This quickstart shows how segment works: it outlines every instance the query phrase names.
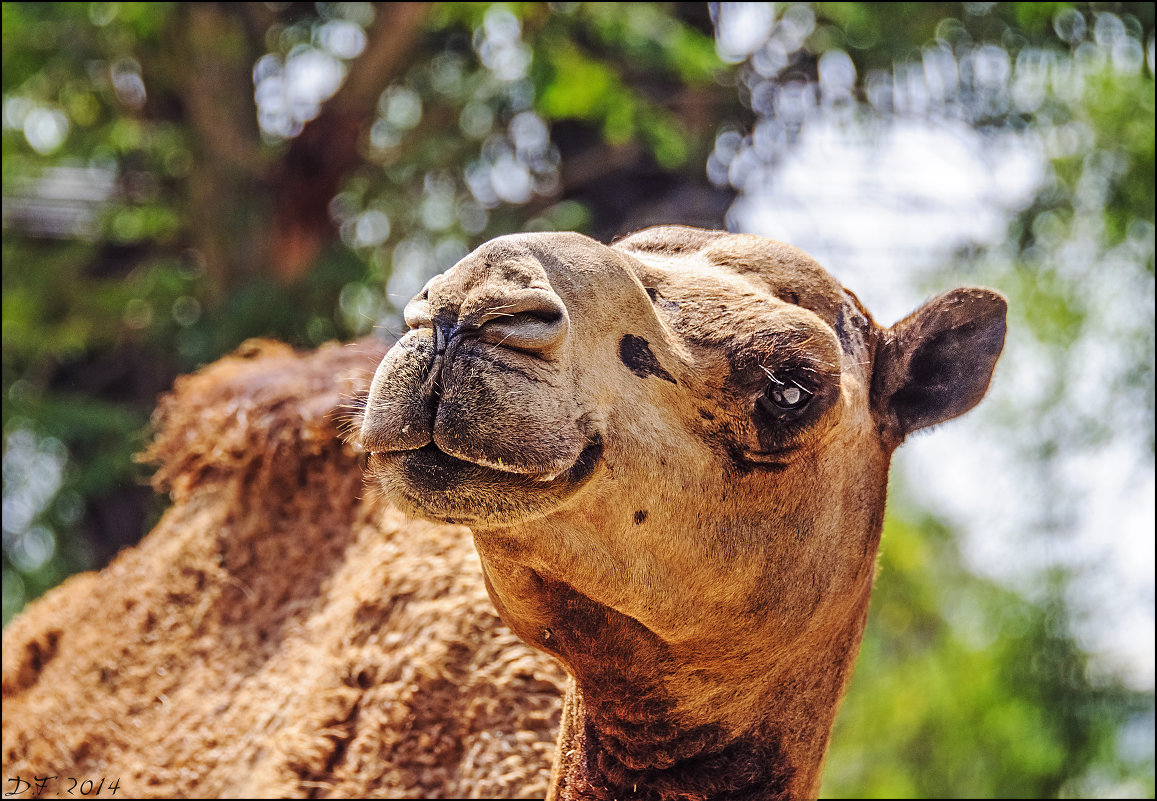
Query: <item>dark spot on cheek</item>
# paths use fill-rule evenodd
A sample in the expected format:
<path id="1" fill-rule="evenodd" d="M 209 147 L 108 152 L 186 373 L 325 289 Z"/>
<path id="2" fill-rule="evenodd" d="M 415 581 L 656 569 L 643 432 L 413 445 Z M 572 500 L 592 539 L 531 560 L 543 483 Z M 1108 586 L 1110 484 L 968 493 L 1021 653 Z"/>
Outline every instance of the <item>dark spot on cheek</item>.
<path id="1" fill-rule="evenodd" d="M 715 415 L 705 410 L 701 409 L 700 408 L 699 413 L 702 418 L 707 421 L 712 421 L 715 419 Z"/>
<path id="2" fill-rule="evenodd" d="M 650 349 L 646 339 L 628 334 L 621 339 L 619 348 L 621 361 L 636 375 L 642 379 L 652 375 L 673 383 L 677 383 L 675 379 L 662 367 Z"/>
<path id="3" fill-rule="evenodd" d="M 645 520 L 648 514 L 646 510 L 635 511 L 634 517 L 634 521 L 636 525 L 642 524 Z"/>

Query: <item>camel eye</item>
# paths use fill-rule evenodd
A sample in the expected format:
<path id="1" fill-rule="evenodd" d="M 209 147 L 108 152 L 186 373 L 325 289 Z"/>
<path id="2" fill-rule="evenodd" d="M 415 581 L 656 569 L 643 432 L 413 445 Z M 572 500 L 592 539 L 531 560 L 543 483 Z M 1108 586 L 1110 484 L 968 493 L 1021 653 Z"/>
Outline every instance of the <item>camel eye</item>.
<path id="1" fill-rule="evenodd" d="M 760 399 L 760 404 L 770 411 L 780 413 L 801 410 L 812 398 L 814 394 L 794 384 L 773 384 Z"/>

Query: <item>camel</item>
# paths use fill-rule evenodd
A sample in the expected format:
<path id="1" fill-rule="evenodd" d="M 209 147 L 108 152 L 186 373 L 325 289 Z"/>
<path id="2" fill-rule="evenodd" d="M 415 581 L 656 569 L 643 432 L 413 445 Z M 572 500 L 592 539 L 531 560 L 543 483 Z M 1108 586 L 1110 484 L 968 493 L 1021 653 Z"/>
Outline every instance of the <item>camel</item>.
<path id="1" fill-rule="evenodd" d="M 158 464 L 152 483 L 173 502 L 149 536 L 100 571 L 75 576 L 27 607 L 3 631 L 3 771 L 6 779 L 45 779 L 44 798 L 104 783 L 132 797 L 616 797 L 815 796 L 832 718 L 859 644 L 878 545 L 889 456 L 908 433 L 963 413 L 982 397 L 1003 343 L 1005 302 L 991 290 L 954 289 L 888 329 L 879 328 L 857 300 L 800 251 L 756 237 L 669 227 L 646 230 L 608 247 L 576 234 L 521 235 L 485 245 L 427 288 L 407 309 L 411 329 L 392 352 L 371 341 L 299 353 L 282 344 L 257 340 L 178 382 L 158 405 L 147 461 Z"/>
<path id="2" fill-rule="evenodd" d="M 1006 302 L 993 290 L 966 287 L 942 294 L 890 328 L 879 327 L 857 299 L 803 251 L 761 237 L 670 226 L 647 229 L 608 246 L 574 233 L 518 234 L 490 241 L 431 282 L 404 309 L 409 330 L 380 361 L 358 431 L 371 485 L 408 515 L 470 527 L 488 594 L 503 621 L 526 643 L 560 660 L 569 676 L 548 799 L 816 798 L 834 714 L 850 676 L 865 624 L 882 524 L 891 454 L 910 433 L 968 412 L 985 394 L 1005 339 Z"/>

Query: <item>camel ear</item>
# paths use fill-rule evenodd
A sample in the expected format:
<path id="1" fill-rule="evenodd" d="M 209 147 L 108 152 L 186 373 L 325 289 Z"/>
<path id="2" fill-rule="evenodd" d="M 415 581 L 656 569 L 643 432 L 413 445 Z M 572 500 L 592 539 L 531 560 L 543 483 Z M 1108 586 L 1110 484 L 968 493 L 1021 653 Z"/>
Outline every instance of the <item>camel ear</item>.
<path id="1" fill-rule="evenodd" d="M 985 394 L 1005 340 L 1007 303 L 1001 295 L 991 290 L 978 288 L 964 288 L 950 291 L 935 298 L 885 332 L 876 355 L 872 387 L 873 410 L 902 439 L 913 431 L 954 418 L 975 406 Z"/>

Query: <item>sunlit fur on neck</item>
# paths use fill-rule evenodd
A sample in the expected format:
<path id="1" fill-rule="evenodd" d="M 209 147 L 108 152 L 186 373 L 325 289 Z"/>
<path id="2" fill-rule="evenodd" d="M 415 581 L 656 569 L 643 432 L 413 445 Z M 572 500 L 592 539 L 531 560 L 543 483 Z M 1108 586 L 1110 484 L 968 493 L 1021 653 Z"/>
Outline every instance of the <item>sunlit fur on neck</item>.
<path id="1" fill-rule="evenodd" d="M 826 641 L 801 653 L 798 659 L 768 666 L 762 692 L 743 725 L 732 731 L 717 723 L 688 724 L 686 711 L 667 689 L 667 680 L 679 670 L 666 645 L 637 622 L 586 598 L 560 582 L 543 581 L 543 601 L 563 628 L 546 640 L 575 676 L 566 699 L 550 797 L 558 799 L 638 797 L 648 799 L 772 799 L 816 796 L 832 721 L 857 651 L 869 592 L 865 586 L 860 610 L 841 631 L 818 635 Z M 726 684 L 731 677 L 717 676 L 718 683 Z"/>

